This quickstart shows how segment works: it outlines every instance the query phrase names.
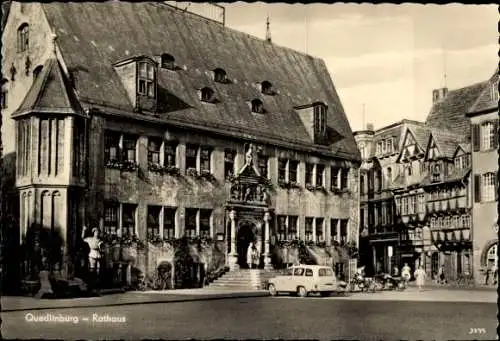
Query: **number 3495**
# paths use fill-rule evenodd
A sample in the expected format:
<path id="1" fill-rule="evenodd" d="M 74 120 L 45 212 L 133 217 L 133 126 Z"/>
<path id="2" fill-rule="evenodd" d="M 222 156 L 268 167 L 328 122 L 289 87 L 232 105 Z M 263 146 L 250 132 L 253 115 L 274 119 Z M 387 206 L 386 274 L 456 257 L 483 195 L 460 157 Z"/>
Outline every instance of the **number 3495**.
<path id="1" fill-rule="evenodd" d="M 486 334 L 486 329 L 484 328 L 470 328 L 469 330 L 469 334 Z"/>

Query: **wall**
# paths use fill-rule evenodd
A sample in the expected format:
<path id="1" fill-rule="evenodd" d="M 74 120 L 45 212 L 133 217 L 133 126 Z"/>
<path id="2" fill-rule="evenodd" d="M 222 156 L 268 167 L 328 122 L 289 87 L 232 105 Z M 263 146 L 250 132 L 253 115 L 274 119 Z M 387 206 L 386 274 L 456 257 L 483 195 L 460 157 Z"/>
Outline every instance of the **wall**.
<path id="1" fill-rule="evenodd" d="M 484 276 L 481 270 L 486 265 L 482 262 L 488 249 L 494 242 L 498 240 L 498 236 L 494 228 L 497 222 L 497 201 L 474 203 L 474 197 L 471 198 L 473 207 L 472 218 L 472 224 L 473 228 L 472 232 L 473 244 L 473 271 L 476 282 L 484 283 Z M 486 151 L 472 152 L 472 165 L 473 169 L 471 179 L 474 174 L 482 174 L 488 172 L 498 172 L 498 150 L 494 150 Z M 480 122 L 498 119 L 498 112 L 493 112 L 488 114 L 471 117 L 471 124 L 480 124 Z M 474 186 L 473 181 L 471 182 L 471 186 Z M 470 193 L 474 194 L 473 189 Z"/>
<path id="2" fill-rule="evenodd" d="M 224 179 L 224 148 L 230 148 L 237 151 L 235 166 L 237 171 L 244 165 L 244 145 L 242 141 L 231 141 L 190 132 L 168 129 L 168 135 L 179 142 L 177 156 L 177 162 L 180 169 L 180 176 L 161 175 L 147 171 L 147 136 L 164 136 L 167 130 L 161 127 L 107 119 L 97 115 L 92 117 L 90 125 L 89 152 L 89 195 L 87 211 L 89 219 L 97 221 L 103 217 L 103 207 L 102 203 L 104 199 L 113 199 L 123 203 L 137 203 L 137 230 L 139 238 L 146 238 L 147 205 L 173 206 L 178 208 L 176 222 L 178 230 L 175 235 L 181 236 L 183 232 L 185 208 L 202 208 L 213 209 L 213 235 L 226 232 L 227 219 L 224 205 L 229 195 L 230 185 Z M 355 166 L 340 160 L 327 160 L 317 156 L 302 154 L 297 154 L 300 161 L 298 176 L 302 189 L 283 189 L 277 185 L 278 172 L 277 159 L 284 151 L 269 146 L 264 148 L 269 158 L 268 166 L 270 179 L 273 184 L 270 207 L 274 209 L 276 215 L 299 215 L 299 235 L 304 236 L 305 217 L 325 217 L 325 236 L 330 236 L 330 218 L 349 218 L 349 240 L 358 243 L 359 206 L 358 170 L 352 167 L 348 179 L 349 193 L 333 194 L 330 190 L 330 168 L 325 166 L 325 186 L 327 194 L 318 191 L 311 192 L 304 188 L 305 178 L 305 162 L 322 162 L 326 165 L 343 166 Z M 104 134 L 106 129 L 131 133 L 139 135 L 137 154 L 139 165 L 144 171 L 143 176 L 137 175 L 143 172 L 122 172 L 116 169 L 106 168 L 104 164 Z M 184 157 L 185 147 L 187 143 L 199 144 L 213 147 L 212 158 L 212 172 L 216 181 L 197 180 L 185 175 L 185 162 Z M 276 223 L 274 219 L 271 228 Z M 150 259 L 159 258 L 151 256 Z"/>
<path id="3" fill-rule="evenodd" d="M 23 12 L 20 11 L 21 4 L 15 1 L 11 6 L 11 8 L 8 19 L 2 37 L 2 63 L 3 77 L 8 78 L 8 83 L 5 85 L 8 92 L 7 99 L 7 109 L 2 109 L 2 131 L 4 155 L 15 150 L 15 129 L 14 122 L 10 117 L 13 112 L 19 107 L 33 83 L 33 76 L 32 71 L 39 65 L 43 65 L 49 56 L 52 50 L 51 39 L 51 30 L 39 3 L 26 3 L 22 4 Z M 28 51 L 17 53 L 17 28 L 24 23 L 29 23 L 29 47 Z M 25 62 L 28 55 L 31 62 L 29 74 L 26 74 Z M 14 82 L 11 78 L 10 69 L 13 64 L 17 70 Z"/>

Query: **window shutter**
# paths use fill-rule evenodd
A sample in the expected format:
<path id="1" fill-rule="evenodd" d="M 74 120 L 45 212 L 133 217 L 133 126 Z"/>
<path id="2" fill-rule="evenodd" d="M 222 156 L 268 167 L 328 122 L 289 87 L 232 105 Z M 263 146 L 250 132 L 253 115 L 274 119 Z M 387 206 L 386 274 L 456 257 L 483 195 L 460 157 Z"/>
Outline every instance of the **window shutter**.
<path id="1" fill-rule="evenodd" d="M 474 125 L 472 125 L 472 137 L 473 147 L 473 151 L 476 152 L 480 150 L 480 126 L 476 124 Z"/>
<path id="2" fill-rule="evenodd" d="M 495 120 L 493 123 L 493 131 L 494 135 L 492 148 L 498 148 L 498 140 L 499 136 L 498 125 L 498 120 Z"/>
<path id="3" fill-rule="evenodd" d="M 474 177 L 474 190 L 475 202 L 477 203 L 481 202 L 481 175 L 475 174 Z"/>

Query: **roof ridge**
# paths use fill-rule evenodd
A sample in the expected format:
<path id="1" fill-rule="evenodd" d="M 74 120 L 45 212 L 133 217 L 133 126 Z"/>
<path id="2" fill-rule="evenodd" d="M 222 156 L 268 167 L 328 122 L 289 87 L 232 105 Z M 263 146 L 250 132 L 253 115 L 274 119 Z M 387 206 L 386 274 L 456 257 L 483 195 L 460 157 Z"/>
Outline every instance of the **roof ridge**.
<path id="1" fill-rule="evenodd" d="M 238 34 L 247 36 L 264 44 L 267 44 L 292 51 L 295 53 L 300 54 L 304 56 L 319 60 L 324 60 L 323 58 L 309 54 L 305 52 L 301 51 L 285 46 L 277 44 L 273 41 L 274 42 L 269 42 L 265 39 L 252 34 L 250 34 L 220 23 L 212 19 L 204 17 L 201 15 L 187 11 L 182 11 L 168 4 L 160 3 L 148 3 L 148 5 L 155 6 L 159 5 L 172 11 L 183 12 L 184 15 L 190 15 L 191 18 L 195 20 L 205 21 L 213 25 L 214 25 L 220 29 L 225 29 L 234 32 Z"/>

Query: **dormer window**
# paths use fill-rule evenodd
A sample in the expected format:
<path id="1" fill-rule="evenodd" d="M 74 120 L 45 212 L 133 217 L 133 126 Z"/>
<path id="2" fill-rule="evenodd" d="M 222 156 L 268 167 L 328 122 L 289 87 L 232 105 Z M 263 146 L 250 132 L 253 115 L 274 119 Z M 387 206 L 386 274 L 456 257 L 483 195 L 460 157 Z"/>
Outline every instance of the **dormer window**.
<path id="1" fill-rule="evenodd" d="M 155 87 L 156 82 L 155 71 L 155 67 L 152 63 L 143 61 L 138 63 L 138 84 L 137 88 L 138 90 L 138 94 L 146 96 L 151 98 L 155 98 L 155 92 L 156 94 Z"/>
<path id="2" fill-rule="evenodd" d="M 23 23 L 18 29 L 17 38 L 17 48 L 18 52 L 23 52 L 28 50 L 29 46 L 29 26 L 27 23 Z"/>
<path id="3" fill-rule="evenodd" d="M 326 107 L 323 103 L 319 103 L 314 105 L 314 130 L 316 134 L 321 135 L 325 134 L 326 130 Z"/>
<path id="4" fill-rule="evenodd" d="M 173 70 L 175 69 L 175 58 L 171 55 L 166 53 L 161 55 L 161 68 L 163 68 Z"/>
<path id="5" fill-rule="evenodd" d="M 251 108 L 252 112 L 257 113 L 264 113 L 263 103 L 261 100 L 257 99 L 253 99 L 251 102 Z"/>
<path id="6" fill-rule="evenodd" d="M 261 92 L 264 94 L 269 95 L 273 95 L 274 93 L 274 91 L 272 89 L 272 84 L 268 81 L 263 81 L 261 84 Z"/>
<path id="7" fill-rule="evenodd" d="M 214 81 L 220 83 L 227 83 L 227 75 L 226 71 L 220 68 L 218 68 L 214 70 Z"/>
<path id="8" fill-rule="evenodd" d="M 200 90 L 200 100 L 204 102 L 206 102 L 213 103 L 215 99 L 214 92 L 213 90 L 207 87 L 205 87 Z"/>

